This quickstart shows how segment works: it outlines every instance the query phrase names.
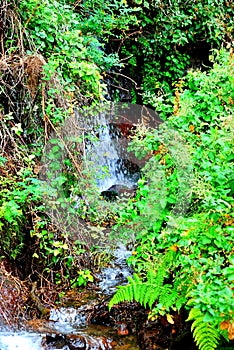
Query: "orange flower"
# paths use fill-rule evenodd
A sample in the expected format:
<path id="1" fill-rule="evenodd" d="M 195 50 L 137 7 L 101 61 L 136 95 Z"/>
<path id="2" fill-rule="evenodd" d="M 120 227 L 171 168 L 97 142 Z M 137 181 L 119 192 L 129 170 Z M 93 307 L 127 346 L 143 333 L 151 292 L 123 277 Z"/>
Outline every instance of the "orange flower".
<path id="1" fill-rule="evenodd" d="M 194 125 L 190 125 L 189 128 L 189 129 L 192 134 L 195 130 L 195 126 Z"/>

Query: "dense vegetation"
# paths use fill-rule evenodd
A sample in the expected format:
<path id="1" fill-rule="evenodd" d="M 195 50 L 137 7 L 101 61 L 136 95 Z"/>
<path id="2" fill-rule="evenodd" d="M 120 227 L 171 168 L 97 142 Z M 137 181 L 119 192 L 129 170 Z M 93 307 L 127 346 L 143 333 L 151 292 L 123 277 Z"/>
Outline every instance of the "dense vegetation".
<path id="1" fill-rule="evenodd" d="M 4 0 L 1 5 L 0 114 L 0 252 L 2 262 L 18 267 L 17 273 L 20 278 L 53 286 L 56 292 L 49 302 L 54 303 L 62 291 L 92 282 L 94 278 L 89 255 L 94 248 L 83 243 L 81 238 L 90 234 L 82 225 L 76 233 L 72 224 L 77 214 L 86 222 L 93 222 L 100 234 L 102 226 L 111 221 L 113 233 L 136 234 L 134 250 L 129 260 L 136 272 L 127 286 L 120 287 L 109 305 L 126 300 L 136 300 L 150 309 L 150 319 L 166 314 L 169 322 L 173 323 L 173 313 L 183 308 L 187 310 L 195 340 L 200 350 L 214 350 L 223 338 L 233 341 L 233 319 L 234 301 L 233 212 L 234 180 L 232 168 L 234 160 L 233 147 L 234 126 L 233 113 L 233 81 L 232 20 L 233 6 L 231 1 L 186 1 L 174 0 L 169 1 L 119 0 L 72 1 L 30 0 L 12 1 Z M 145 104 L 156 110 L 165 122 L 157 131 L 138 127 L 130 146 L 140 158 L 149 153 L 150 158 L 143 170 L 136 196 L 127 203 L 106 203 L 98 199 L 93 173 L 82 164 L 82 138 L 74 141 L 74 148 L 68 148 L 59 130 L 78 107 L 97 106 L 109 99 Z M 50 169 L 53 173 L 49 187 L 44 188 L 40 161 L 45 147 L 49 147 Z M 58 225 L 56 209 L 69 211 L 67 225 Z M 74 197 L 85 192 L 85 198 L 77 210 L 74 205 Z M 66 154 L 61 170 L 61 157 L 65 148 Z M 156 189 L 164 185 L 163 197 Z M 48 215 L 48 203 L 54 215 Z M 66 190 L 54 192 L 59 186 Z"/>
<path id="2" fill-rule="evenodd" d="M 194 321 L 193 328 L 196 341 L 201 349 L 215 348 L 216 338 L 219 339 L 220 327 L 229 327 L 229 335 L 232 339 L 230 327 L 233 317 L 233 171 L 231 165 L 233 161 L 233 103 L 231 95 L 233 80 L 233 59 L 228 52 L 221 51 L 218 55 L 219 62 L 207 73 L 192 71 L 187 74 L 180 86 L 180 91 L 174 102 L 179 104 L 178 110 L 168 119 L 169 125 L 182 133 L 189 146 L 193 167 L 193 179 L 184 173 L 182 177 L 191 187 L 192 197 L 188 211 L 184 217 L 172 212 L 178 200 L 178 188 L 181 175 L 172 152 L 172 136 L 165 142 L 167 129 L 160 132 L 147 133 L 142 140 L 142 133 L 134 140 L 135 148 L 154 153 L 150 167 L 146 166 L 144 181 L 140 182 L 137 202 L 130 206 L 128 216 L 124 211 L 123 216 L 126 221 L 126 229 L 137 231 L 137 245 L 133 256 L 129 259 L 135 268 L 136 273 L 134 279 L 130 279 L 130 284 L 120 288 L 111 301 L 110 306 L 117 302 L 134 299 L 151 308 L 151 317 L 161 314 L 167 314 L 184 306 L 189 310 L 189 319 Z M 156 183 L 150 179 L 161 171 L 161 167 L 165 169 L 167 190 L 164 198 L 157 197 Z M 159 206 L 158 202 L 163 199 L 164 203 Z M 186 171 L 186 164 L 182 164 L 183 170 Z M 180 161 L 184 162 L 184 152 Z"/>

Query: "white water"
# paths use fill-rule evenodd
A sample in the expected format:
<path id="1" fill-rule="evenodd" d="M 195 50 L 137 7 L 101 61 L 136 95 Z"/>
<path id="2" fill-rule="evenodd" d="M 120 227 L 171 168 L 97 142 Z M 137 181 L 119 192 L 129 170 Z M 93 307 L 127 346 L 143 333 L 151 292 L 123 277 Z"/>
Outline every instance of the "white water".
<path id="1" fill-rule="evenodd" d="M 63 307 L 56 309 L 52 309 L 50 312 L 50 316 L 49 320 L 54 322 L 53 323 L 53 329 L 64 334 L 77 333 L 78 328 L 79 328 L 83 329 L 86 324 L 86 315 L 84 311 L 83 313 L 83 309 L 86 310 L 84 306 L 79 307 L 81 308 L 76 309 L 72 307 Z"/>
<path id="2" fill-rule="evenodd" d="M 115 185 L 119 185 L 124 186 L 130 189 L 135 187 L 139 178 L 139 173 L 132 174 L 126 163 L 127 154 L 126 139 L 123 141 L 123 136 L 118 128 L 111 124 L 109 124 L 104 115 L 100 117 L 98 129 L 96 130 L 98 133 L 98 138 L 87 147 L 87 152 L 86 156 L 97 170 L 96 175 L 97 185 L 101 192 L 106 190 Z M 106 168 L 107 172 L 100 170 L 102 167 Z"/>
<path id="3" fill-rule="evenodd" d="M 100 278 L 99 287 L 104 294 L 111 295 L 115 292 L 117 284 L 118 285 L 123 284 L 127 282 L 127 277 L 132 275 L 131 269 L 129 267 L 126 262 L 127 257 L 131 256 L 131 251 L 126 248 L 123 244 L 120 244 L 118 248 L 114 251 L 115 259 L 110 267 L 104 268 L 98 277 Z"/>
<path id="4" fill-rule="evenodd" d="M 25 332 L 14 333 L 12 332 L 0 332 L 0 350 L 41 350 L 42 348 L 41 342 L 44 335 L 40 334 Z"/>

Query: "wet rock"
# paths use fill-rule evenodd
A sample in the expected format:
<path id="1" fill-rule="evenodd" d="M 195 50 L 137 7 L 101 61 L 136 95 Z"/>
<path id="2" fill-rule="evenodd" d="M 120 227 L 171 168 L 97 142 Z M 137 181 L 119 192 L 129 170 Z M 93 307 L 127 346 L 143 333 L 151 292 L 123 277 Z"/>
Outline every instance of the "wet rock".
<path id="1" fill-rule="evenodd" d="M 106 350 L 111 349 L 113 348 L 111 344 L 112 339 L 107 339 L 104 337 L 96 337 L 86 336 L 86 337 L 78 335 L 79 336 L 73 335 L 71 336 L 67 336 L 68 340 L 69 349 L 74 350 Z"/>
<path id="2" fill-rule="evenodd" d="M 132 186 L 132 188 L 129 188 L 123 185 L 117 185 L 117 184 L 112 186 L 106 190 L 101 192 L 101 196 L 105 199 L 110 201 L 115 200 L 119 197 L 126 197 L 131 198 L 135 197 L 136 193 L 136 190 L 137 186 Z"/>
<path id="3" fill-rule="evenodd" d="M 118 335 L 128 335 L 129 333 L 129 331 L 128 331 L 126 323 L 119 323 L 117 326 L 117 331 Z"/>
<path id="4" fill-rule="evenodd" d="M 65 350 L 69 350 L 69 348 L 67 345 L 66 341 L 65 336 L 61 335 L 46 335 L 46 336 L 42 341 L 42 343 L 43 349 L 48 350 L 61 349 Z"/>
<path id="5" fill-rule="evenodd" d="M 101 197 L 108 201 L 114 201 L 121 198 L 134 198 L 136 195 L 136 190 L 137 186 L 133 186 L 130 188 L 127 187 L 123 185 L 114 185 L 109 188 L 108 189 L 101 192 Z"/>
<path id="6" fill-rule="evenodd" d="M 112 187 L 108 189 L 104 191 L 101 192 L 101 198 L 102 196 L 105 200 L 110 201 L 115 201 L 117 199 L 118 195 L 116 191 L 115 190 L 111 190 L 113 189 L 111 188 L 115 186 L 112 186 Z"/>
<path id="7" fill-rule="evenodd" d="M 129 122 L 130 123 L 126 123 L 122 122 L 120 123 L 116 123 L 115 126 L 121 131 L 121 135 L 122 135 L 127 138 L 131 137 L 136 131 L 136 125 L 133 124 Z"/>
<path id="8" fill-rule="evenodd" d="M 139 327 L 147 320 L 147 314 L 144 308 L 139 305 L 139 304 L 135 302 L 127 303 L 121 303 L 117 305 L 114 305 L 110 311 L 108 309 L 108 301 L 103 301 L 94 307 L 93 312 L 89 316 L 89 320 L 92 324 L 107 325 L 112 327 L 116 330 L 116 334 L 121 335 L 120 332 L 126 333 L 133 334 L 137 332 Z"/>
<path id="9" fill-rule="evenodd" d="M 85 337 L 78 335 L 80 336 L 74 336 L 68 337 L 71 339 L 68 339 L 69 349 L 74 350 L 84 350 L 88 349 L 87 345 L 88 341 Z"/>
<path id="10" fill-rule="evenodd" d="M 74 334 L 72 335 L 46 335 L 42 342 L 43 349 L 48 350 L 55 350 L 59 349 L 66 350 L 109 350 L 113 349 L 112 343 L 112 339 L 109 339 L 105 337 L 97 337 L 85 335 Z"/>
<path id="11" fill-rule="evenodd" d="M 138 344 L 142 350 L 196 350 L 197 348 L 193 340 L 192 335 L 190 331 L 190 324 L 185 321 L 186 317 L 183 311 L 179 314 L 175 313 L 173 316 L 173 324 L 169 323 L 166 317 L 160 317 L 155 321 L 145 321 L 138 329 L 137 336 L 138 334 Z"/>

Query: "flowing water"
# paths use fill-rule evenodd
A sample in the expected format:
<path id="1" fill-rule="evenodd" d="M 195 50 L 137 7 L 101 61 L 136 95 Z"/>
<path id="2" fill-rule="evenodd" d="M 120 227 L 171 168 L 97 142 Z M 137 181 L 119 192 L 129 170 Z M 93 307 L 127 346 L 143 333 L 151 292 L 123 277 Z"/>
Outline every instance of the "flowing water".
<path id="1" fill-rule="evenodd" d="M 118 339 L 115 332 L 110 328 L 98 325 L 92 326 L 92 325 L 82 329 L 76 329 L 74 326 L 72 331 L 68 332 L 67 327 L 69 328 L 72 326 L 61 322 L 59 328 L 62 329 L 60 333 L 54 330 L 47 325 L 47 332 L 44 333 L 28 331 L 14 332 L 4 330 L 0 332 L 0 350 L 41 350 L 45 349 L 56 350 L 60 349 L 65 350 L 73 349 L 94 350 L 117 349 L 122 350 L 126 349 L 133 350 L 139 350 L 139 347 L 137 346 L 135 337 L 131 336 L 127 336 Z"/>
<path id="2" fill-rule="evenodd" d="M 120 128 L 117 124 L 111 123 L 105 118 L 105 115 L 99 115 L 98 125 L 95 130 L 97 137 L 94 142 L 91 142 L 86 145 L 86 156 L 97 170 L 96 177 L 97 181 L 97 185 L 101 192 L 106 191 L 114 186 L 122 186 L 131 189 L 136 187 L 140 176 L 140 171 L 139 167 L 128 159 L 127 147 L 128 141 L 121 132 Z"/>
<path id="3" fill-rule="evenodd" d="M 55 350 L 60 349 L 67 350 L 71 349 L 98 350 L 114 349 L 118 350 L 139 350 L 135 336 L 129 335 L 122 337 L 117 335 L 117 330 L 109 327 L 98 325 L 91 325 L 87 324 L 87 309 L 91 308 L 95 301 L 91 301 L 77 308 L 73 307 L 63 307 L 51 309 L 49 320 L 41 321 L 37 323 L 22 324 L 22 331 L 14 331 L 5 327 L 0 328 L 0 350 Z M 116 286 L 127 282 L 127 278 L 132 272 L 126 263 L 126 258 L 132 253 L 122 244 L 114 252 L 115 257 L 108 267 L 102 269 L 98 275 L 100 294 L 109 297 L 115 292 Z"/>
<path id="4" fill-rule="evenodd" d="M 42 321 L 32 327 L 26 324 L 22 324 L 23 331 L 13 331 L 5 327 L 0 328 L 0 350 L 39 350 L 46 349 L 55 350 L 60 349 L 67 350 L 72 349 L 95 350 L 115 349 L 124 350 L 124 349 L 133 350 L 139 349 L 136 341 L 136 337 L 132 336 L 118 337 L 117 331 L 110 327 L 95 325 L 87 325 L 87 307 L 90 308 L 95 301 L 90 302 L 77 308 L 71 307 L 63 307 L 50 310 L 50 316 L 48 321 Z M 110 266 L 101 270 L 98 276 L 100 293 L 110 297 L 114 292 L 117 285 L 126 283 L 127 276 L 131 275 L 131 271 L 126 263 L 126 259 L 131 253 L 124 245 L 120 245 L 114 253 L 115 257 Z M 77 344 L 74 346 L 74 341 Z"/>
<path id="5" fill-rule="evenodd" d="M 114 256 L 115 254 L 115 258 L 111 264 L 111 266 L 104 268 L 98 276 L 100 280 L 99 285 L 100 288 L 102 292 L 106 295 L 111 295 L 115 292 L 117 284 L 118 285 L 122 285 L 126 283 L 127 281 L 127 276 L 131 276 L 132 272 L 130 268 L 127 264 L 125 259 L 131 255 L 131 251 L 126 248 L 123 244 L 119 244 L 119 246 L 115 251 Z"/>
<path id="6" fill-rule="evenodd" d="M 7 331 L 3 329 L 3 330 L 0 331 L 0 349 L 3 350 L 39 350 L 43 349 L 41 343 L 42 345 L 43 334 L 36 333 L 32 332 L 32 333 L 27 331 L 17 332 Z"/>

